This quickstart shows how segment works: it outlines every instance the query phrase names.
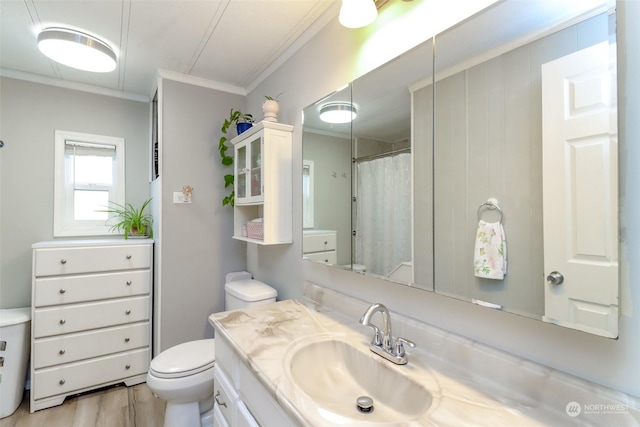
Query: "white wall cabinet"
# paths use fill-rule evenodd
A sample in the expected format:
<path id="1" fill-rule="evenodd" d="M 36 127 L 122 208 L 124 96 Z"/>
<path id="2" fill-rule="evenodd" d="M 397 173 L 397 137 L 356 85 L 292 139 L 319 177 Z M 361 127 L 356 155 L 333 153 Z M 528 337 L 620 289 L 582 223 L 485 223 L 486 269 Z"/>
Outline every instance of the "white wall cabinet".
<path id="1" fill-rule="evenodd" d="M 292 138 L 293 126 L 279 123 L 262 121 L 230 141 L 234 147 L 235 160 L 234 165 L 234 190 L 235 194 L 234 217 L 234 239 L 267 245 L 292 243 Z M 256 218 L 262 218 L 261 231 L 257 237 L 247 224 Z"/>
<path id="2" fill-rule="evenodd" d="M 283 411 L 269 392 L 258 380 L 252 372 L 238 357 L 222 334 L 216 334 L 216 357 L 214 398 L 215 396 L 214 411 L 216 425 L 221 425 L 249 427 L 267 426 L 292 427 L 297 425 Z"/>
<path id="3" fill-rule="evenodd" d="M 104 240 L 39 242 L 33 245 L 31 364 L 31 412 L 61 404 L 67 396 L 109 385 L 123 382 L 129 386 L 145 382 L 151 356 L 150 349 L 151 340 L 152 240 Z"/>

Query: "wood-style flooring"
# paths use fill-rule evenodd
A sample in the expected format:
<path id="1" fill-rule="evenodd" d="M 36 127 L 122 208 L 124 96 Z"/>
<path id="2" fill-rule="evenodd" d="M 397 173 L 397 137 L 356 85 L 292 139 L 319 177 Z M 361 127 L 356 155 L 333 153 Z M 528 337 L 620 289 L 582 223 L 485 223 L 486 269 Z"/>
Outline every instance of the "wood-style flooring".
<path id="1" fill-rule="evenodd" d="M 25 396 L 20 406 L 13 415 L 0 420 L 0 427 L 162 427 L 166 402 L 162 399 L 155 397 L 145 383 L 129 387 L 123 385 L 112 387 L 67 398 L 62 405 L 38 411 L 32 414 L 29 413 L 29 394 L 25 391 Z"/>

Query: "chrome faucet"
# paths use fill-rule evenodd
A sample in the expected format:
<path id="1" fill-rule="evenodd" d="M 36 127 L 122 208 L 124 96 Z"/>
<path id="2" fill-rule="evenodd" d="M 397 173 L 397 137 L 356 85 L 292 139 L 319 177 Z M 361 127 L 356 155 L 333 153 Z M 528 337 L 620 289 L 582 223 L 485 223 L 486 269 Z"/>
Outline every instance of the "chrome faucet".
<path id="1" fill-rule="evenodd" d="M 399 337 L 394 339 L 392 335 L 391 326 L 390 314 L 388 310 L 383 304 L 376 303 L 369 306 L 361 318 L 359 323 L 365 326 L 371 327 L 374 331 L 374 335 L 371 341 L 370 348 L 371 351 L 396 364 L 406 364 L 408 360 L 404 347 L 406 345 L 415 348 L 415 344 L 409 340 Z M 382 313 L 383 323 L 383 332 L 376 326 L 371 323 L 371 317 L 378 312 Z"/>

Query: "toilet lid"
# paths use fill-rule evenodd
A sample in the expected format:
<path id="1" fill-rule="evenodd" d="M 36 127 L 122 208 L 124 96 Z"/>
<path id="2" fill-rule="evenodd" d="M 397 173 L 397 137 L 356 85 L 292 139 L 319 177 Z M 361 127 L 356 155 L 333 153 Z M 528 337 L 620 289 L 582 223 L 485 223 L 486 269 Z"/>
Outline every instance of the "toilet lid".
<path id="1" fill-rule="evenodd" d="M 246 302 L 253 302 L 266 300 L 276 298 L 277 296 L 277 291 L 270 286 L 260 281 L 252 279 L 245 279 L 225 283 L 225 291 L 230 294 L 239 299 Z"/>
<path id="2" fill-rule="evenodd" d="M 189 376 L 212 368 L 215 361 L 215 339 L 204 339 L 183 343 L 170 348 L 162 352 L 151 361 L 150 370 L 154 376 L 161 378 L 176 378 Z"/>

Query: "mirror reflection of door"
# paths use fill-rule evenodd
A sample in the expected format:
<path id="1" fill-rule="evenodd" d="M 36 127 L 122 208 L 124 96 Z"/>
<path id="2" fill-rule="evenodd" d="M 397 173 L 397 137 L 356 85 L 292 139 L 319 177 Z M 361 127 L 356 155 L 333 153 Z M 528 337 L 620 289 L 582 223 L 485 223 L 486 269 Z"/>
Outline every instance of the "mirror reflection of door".
<path id="1" fill-rule="evenodd" d="M 617 138 L 615 105 L 615 45 L 604 42 L 544 64 L 542 70 L 543 122 L 543 137 L 544 251 L 545 274 L 548 278 L 545 288 L 545 321 L 584 331 L 615 338 L 618 334 L 618 237 Z"/>

